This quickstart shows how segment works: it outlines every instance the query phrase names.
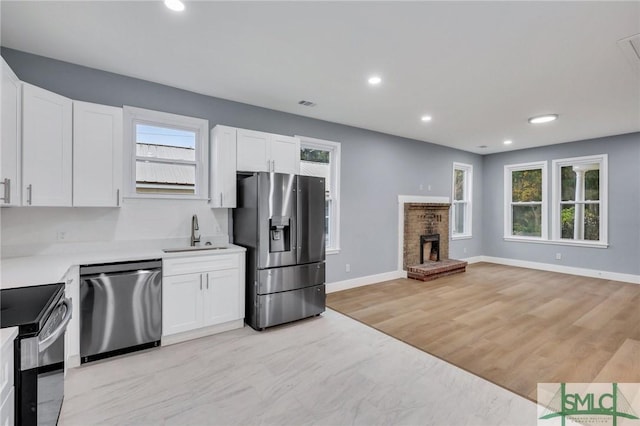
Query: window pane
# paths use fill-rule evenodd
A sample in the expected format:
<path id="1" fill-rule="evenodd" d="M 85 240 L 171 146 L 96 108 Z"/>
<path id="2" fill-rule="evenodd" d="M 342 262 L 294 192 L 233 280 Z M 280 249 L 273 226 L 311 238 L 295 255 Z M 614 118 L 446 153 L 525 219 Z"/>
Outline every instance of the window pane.
<path id="1" fill-rule="evenodd" d="M 332 204 L 331 200 L 327 199 L 325 202 L 325 246 L 329 247 L 331 243 L 330 226 L 330 218 L 331 204 Z"/>
<path id="2" fill-rule="evenodd" d="M 301 148 L 301 154 L 300 159 L 303 161 L 328 164 L 330 163 L 330 151 L 323 150 L 317 149 L 305 148 Z"/>
<path id="3" fill-rule="evenodd" d="M 593 201 L 600 200 L 599 181 L 599 169 L 594 170 L 588 170 L 585 174 L 585 195 L 584 199 Z"/>
<path id="4" fill-rule="evenodd" d="M 566 239 L 573 239 L 574 237 L 575 206 L 576 205 L 571 204 L 561 205 L 561 238 Z"/>
<path id="5" fill-rule="evenodd" d="M 534 169 L 530 170 L 512 171 L 512 202 L 519 202 L 542 201 L 542 169 Z M 515 228 L 515 217 L 514 219 L 514 230 Z"/>
<path id="6" fill-rule="evenodd" d="M 150 125 L 136 124 L 136 155 L 139 157 L 158 158 L 172 160 L 178 160 L 195 161 L 196 136 L 196 132 Z"/>
<path id="7" fill-rule="evenodd" d="M 542 209 L 542 205 L 528 205 L 524 206 L 512 205 L 512 235 L 517 236 L 526 236 L 541 237 L 541 222 L 542 217 L 541 213 Z"/>
<path id="8" fill-rule="evenodd" d="M 576 176 L 572 166 L 565 166 L 561 168 L 561 191 L 562 201 L 574 201 L 575 199 Z"/>
<path id="9" fill-rule="evenodd" d="M 465 195 L 464 192 L 464 183 L 465 171 L 458 169 L 454 169 L 454 180 L 455 184 L 454 193 L 454 200 L 460 200 L 458 201 L 464 200 Z"/>
<path id="10" fill-rule="evenodd" d="M 585 204 L 584 225 L 584 240 L 598 241 L 600 238 L 599 234 L 600 226 L 600 216 L 599 211 L 600 209 L 598 204 Z"/>
<path id="11" fill-rule="evenodd" d="M 189 164 L 180 164 L 162 163 L 150 161 L 136 160 L 136 193 L 188 194 L 195 194 L 195 176 L 196 166 Z"/>
<path id="12" fill-rule="evenodd" d="M 599 211 L 601 207 L 597 204 L 563 204 L 561 207 L 561 238 L 566 239 L 575 239 L 595 241 L 599 241 L 600 219 Z M 578 228 L 577 236 L 575 232 L 577 226 Z"/>
<path id="13" fill-rule="evenodd" d="M 453 211 L 453 227 L 454 225 L 453 234 L 461 234 L 465 232 L 464 228 L 466 207 L 466 203 L 456 203 L 452 205 Z"/>

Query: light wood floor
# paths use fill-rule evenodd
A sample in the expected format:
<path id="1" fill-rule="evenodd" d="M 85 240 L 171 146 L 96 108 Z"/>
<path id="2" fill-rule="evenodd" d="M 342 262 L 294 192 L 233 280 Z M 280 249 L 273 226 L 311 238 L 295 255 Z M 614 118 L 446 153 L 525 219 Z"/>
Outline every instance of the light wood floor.
<path id="1" fill-rule="evenodd" d="M 336 310 L 466 370 L 535 401 L 537 383 L 575 382 L 640 382 L 640 285 L 632 284 L 484 263 L 470 265 L 465 273 L 445 277 L 429 282 L 401 279 L 328 294 L 327 305 Z"/>

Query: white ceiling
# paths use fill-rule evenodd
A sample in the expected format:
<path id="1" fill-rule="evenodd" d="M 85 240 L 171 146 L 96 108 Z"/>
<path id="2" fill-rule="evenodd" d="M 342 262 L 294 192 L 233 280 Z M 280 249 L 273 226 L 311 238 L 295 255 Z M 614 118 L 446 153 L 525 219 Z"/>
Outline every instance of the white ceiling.
<path id="1" fill-rule="evenodd" d="M 640 32 L 640 2 L 305 2 L 222 2 L 186 1 L 186 10 L 180 14 L 167 10 L 161 1 L 39 2 L 1 1 L 1 41 L 3 46 L 222 98 L 481 153 L 490 153 L 617 134 L 640 131 L 640 69 L 625 57 L 617 41 Z M 531 126 L 526 118 L 543 113 L 558 113 L 561 119 L 550 124 Z M 384 79 L 378 87 L 368 86 L 366 79 L 376 73 Z M 318 103 L 312 108 L 297 105 L 301 99 Z M 424 113 L 434 116 L 430 124 L 419 121 Z M 514 140 L 509 148 L 501 144 L 504 139 Z"/>

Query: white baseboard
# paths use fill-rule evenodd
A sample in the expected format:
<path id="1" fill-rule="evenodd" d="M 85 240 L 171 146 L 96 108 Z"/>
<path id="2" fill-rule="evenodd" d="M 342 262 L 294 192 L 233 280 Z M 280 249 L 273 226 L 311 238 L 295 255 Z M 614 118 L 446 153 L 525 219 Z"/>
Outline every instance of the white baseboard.
<path id="1" fill-rule="evenodd" d="M 348 280 L 340 281 L 326 284 L 326 293 L 330 293 L 334 292 L 358 287 L 390 280 L 401 278 L 406 278 L 406 271 L 393 271 L 374 275 L 360 277 Z"/>
<path id="2" fill-rule="evenodd" d="M 244 327 L 244 319 L 237 319 L 239 320 L 234 320 L 224 323 L 205 327 L 185 332 L 168 335 L 163 335 L 161 338 L 161 346 L 165 346 L 183 342 L 227 331 Z"/>
<path id="3" fill-rule="evenodd" d="M 475 256 L 467 258 L 459 259 L 465 261 L 469 264 L 477 263 L 487 261 L 486 259 L 485 261 L 485 256 Z"/>
<path id="4" fill-rule="evenodd" d="M 629 283 L 636 284 L 640 284 L 640 275 L 626 274 L 607 271 L 603 271 L 584 268 L 573 267 L 536 262 L 513 259 L 487 256 L 478 256 L 473 258 L 473 262 L 466 260 L 470 263 L 485 262 L 520 267 L 569 274 L 573 275 L 604 279 Z"/>

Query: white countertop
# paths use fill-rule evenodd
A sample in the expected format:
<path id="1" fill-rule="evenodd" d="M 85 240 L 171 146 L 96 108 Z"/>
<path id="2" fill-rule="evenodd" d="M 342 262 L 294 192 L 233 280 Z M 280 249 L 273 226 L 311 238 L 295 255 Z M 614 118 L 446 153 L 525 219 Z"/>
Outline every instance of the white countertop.
<path id="1" fill-rule="evenodd" d="M 1 259 L 1 288 L 9 288 L 61 282 L 70 267 L 76 265 L 80 265 L 153 259 L 193 256 L 216 255 L 244 252 L 245 248 L 231 244 L 217 244 L 216 247 L 225 247 L 225 250 L 200 250 L 175 253 L 166 253 L 161 249 L 185 247 L 189 246 L 180 242 L 165 240 L 167 241 L 137 242 L 117 243 L 97 248 L 93 246 L 90 250 L 78 244 L 77 251 L 71 249 L 59 254 L 45 253 L 36 255 L 5 258 Z"/>

